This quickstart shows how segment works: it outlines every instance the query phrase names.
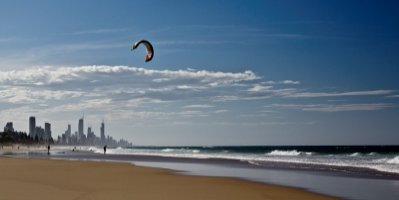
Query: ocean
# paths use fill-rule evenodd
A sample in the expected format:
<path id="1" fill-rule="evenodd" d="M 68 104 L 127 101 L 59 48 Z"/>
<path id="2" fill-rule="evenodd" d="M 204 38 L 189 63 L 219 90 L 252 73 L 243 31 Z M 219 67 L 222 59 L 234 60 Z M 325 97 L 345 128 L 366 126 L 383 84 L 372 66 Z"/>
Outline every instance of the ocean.
<path id="1" fill-rule="evenodd" d="M 129 155 L 138 155 L 200 159 L 218 159 L 235 160 L 248 163 L 255 166 L 274 167 L 285 167 L 303 169 L 312 169 L 338 171 L 342 170 L 344 172 L 372 176 L 377 176 L 387 178 L 394 177 L 399 178 L 399 146 L 214 146 L 173 146 L 165 147 L 141 146 L 143 147 L 123 148 L 112 148 L 107 150 L 108 154 Z M 91 150 L 98 153 L 103 153 L 103 149 L 92 147 Z"/>

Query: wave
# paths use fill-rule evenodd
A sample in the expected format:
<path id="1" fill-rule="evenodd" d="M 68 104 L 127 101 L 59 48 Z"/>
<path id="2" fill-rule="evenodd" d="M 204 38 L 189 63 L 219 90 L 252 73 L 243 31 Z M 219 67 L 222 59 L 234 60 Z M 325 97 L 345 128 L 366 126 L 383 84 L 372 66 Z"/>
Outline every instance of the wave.
<path id="1" fill-rule="evenodd" d="M 348 156 L 355 157 L 360 155 L 361 154 L 357 152 L 351 154 Z"/>
<path id="2" fill-rule="evenodd" d="M 162 152 L 173 152 L 174 150 L 175 149 L 167 148 L 166 149 L 162 149 Z"/>
<path id="3" fill-rule="evenodd" d="M 286 151 L 278 150 L 274 150 L 271 152 L 266 154 L 266 155 L 277 156 L 291 156 L 308 155 L 313 155 L 313 153 L 311 152 L 301 152 L 296 150 Z"/>
<path id="4" fill-rule="evenodd" d="M 187 149 L 183 148 L 179 149 L 169 148 L 164 148 L 166 149 L 162 149 L 161 151 L 166 153 L 173 152 L 188 153 L 197 153 L 201 152 L 201 150 L 195 149 Z"/>
<path id="5" fill-rule="evenodd" d="M 193 153 L 199 153 L 201 151 L 199 150 L 192 150 Z"/>
<path id="6" fill-rule="evenodd" d="M 247 162 L 253 165 L 257 165 L 268 164 L 265 162 L 276 162 L 297 164 L 316 165 L 343 167 L 365 168 L 385 172 L 395 173 L 399 174 L 399 155 L 373 153 L 373 152 L 365 154 L 360 152 L 356 152 L 349 154 L 322 154 L 318 153 L 294 150 L 281 150 L 275 149 L 266 153 L 258 151 L 252 152 L 240 152 L 234 149 L 218 148 L 208 149 L 210 148 L 199 148 L 185 147 L 181 148 L 166 147 L 162 148 L 111 148 L 107 149 L 107 153 L 112 154 L 137 155 L 157 156 L 166 157 L 192 158 L 197 159 L 224 159 L 237 160 Z M 90 150 L 96 153 L 103 153 L 103 149 L 101 148 L 92 147 Z"/>
<path id="7" fill-rule="evenodd" d="M 399 156 L 397 156 L 391 159 L 387 160 L 387 163 L 392 164 L 399 164 Z"/>
<path id="8" fill-rule="evenodd" d="M 295 150 L 289 151 L 275 150 L 269 153 L 267 153 L 267 155 L 280 156 L 297 156 L 301 154 L 301 153 Z"/>

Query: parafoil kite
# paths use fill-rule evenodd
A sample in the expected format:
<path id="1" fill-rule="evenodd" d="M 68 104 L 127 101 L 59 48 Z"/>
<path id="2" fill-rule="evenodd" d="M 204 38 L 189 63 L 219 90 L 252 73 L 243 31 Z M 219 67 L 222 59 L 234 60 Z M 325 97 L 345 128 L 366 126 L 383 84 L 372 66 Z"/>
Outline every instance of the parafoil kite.
<path id="1" fill-rule="evenodd" d="M 131 50 L 134 50 L 135 49 L 142 44 L 146 47 L 147 53 L 145 57 L 145 62 L 147 62 L 151 61 L 154 55 L 154 52 L 153 47 L 149 41 L 145 40 L 141 40 L 134 43 L 134 44 Z"/>

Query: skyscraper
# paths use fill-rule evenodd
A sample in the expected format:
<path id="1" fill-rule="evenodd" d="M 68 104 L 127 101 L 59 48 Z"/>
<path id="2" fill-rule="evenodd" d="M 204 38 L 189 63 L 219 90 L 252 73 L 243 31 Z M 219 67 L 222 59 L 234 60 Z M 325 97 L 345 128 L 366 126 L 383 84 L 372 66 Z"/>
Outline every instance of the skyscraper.
<path id="1" fill-rule="evenodd" d="M 103 129 L 105 129 L 104 125 L 104 121 L 102 121 L 101 126 L 101 142 L 104 146 L 105 142 L 105 130 Z"/>
<path id="2" fill-rule="evenodd" d="M 71 126 L 72 125 L 68 124 L 68 128 L 66 132 L 66 135 L 68 138 L 71 137 Z"/>
<path id="3" fill-rule="evenodd" d="M 68 124 L 68 128 L 62 136 L 63 143 L 62 141 L 62 143 L 66 144 L 70 144 L 71 142 L 71 135 L 72 137 L 71 132 L 71 126 L 72 125 Z"/>
<path id="4" fill-rule="evenodd" d="M 44 129 L 42 127 L 38 126 L 39 127 L 35 127 L 35 138 L 38 137 L 36 138 L 40 141 L 44 139 Z"/>
<path id="5" fill-rule="evenodd" d="M 47 141 L 49 141 L 51 138 L 51 124 L 47 122 L 45 122 L 44 136 L 44 140 Z"/>
<path id="6" fill-rule="evenodd" d="M 77 138 L 78 136 L 78 142 L 84 142 L 84 121 L 83 116 L 80 120 L 79 118 L 78 129 L 78 133 Z"/>
<path id="7" fill-rule="evenodd" d="M 91 126 L 89 126 L 87 132 L 87 137 L 86 144 L 93 145 L 95 144 L 96 137 L 94 133 L 91 128 Z"/>
<path id="8" fill-rule="evenodd" d="M 36 121 L 34 116 L 31 116 L 29 119 L 29 136 L 32 138 L 34 138 L 36 134 L 35 133 L 36 125 Z"/>
<path id="9" fill-rule="evenodd" d="M 14 132 L 13 123 L 14 122 L 7 122 L 6 126 L 4 128 L 4 132 Z"/>

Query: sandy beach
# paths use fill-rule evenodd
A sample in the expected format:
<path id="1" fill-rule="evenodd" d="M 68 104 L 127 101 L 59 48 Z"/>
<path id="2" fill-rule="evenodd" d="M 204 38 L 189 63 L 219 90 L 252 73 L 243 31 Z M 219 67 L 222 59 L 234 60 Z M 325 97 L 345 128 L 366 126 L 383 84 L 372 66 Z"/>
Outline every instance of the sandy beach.
<path id="1" fill-rule="evenodd" d="M 313 193 L 294 188 L 264 184 L 229 178 L 178 175 L 169 170 L 135 166 L 130 164 L 105 162 L 83 161 L 46 160 L 42 159 L 20 159 L 0 157 L 0 199 L 122 199 L 226 199 L 250 199 L 254 200 L 261 199 L 337 199 L 335 198 Z"/>

